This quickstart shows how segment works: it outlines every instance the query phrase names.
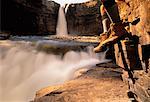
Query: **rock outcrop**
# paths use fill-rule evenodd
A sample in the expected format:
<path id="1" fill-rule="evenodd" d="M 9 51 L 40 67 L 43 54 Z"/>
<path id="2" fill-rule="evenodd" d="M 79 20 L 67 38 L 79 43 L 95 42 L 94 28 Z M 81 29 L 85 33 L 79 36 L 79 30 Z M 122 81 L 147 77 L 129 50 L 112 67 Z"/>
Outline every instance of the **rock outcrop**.
<path id="1" fill-rule="evenodd" d="M 120 14 L 121 18 L 125 21 L 126 20 L 130 22 L 133 22 L 134 20 L 134 23 L 130 24 L 129 28 L 131 33 L 138 38 L 139 38 L 139 42 L 136 44 L 134 44 L 126 46 L 126 49 L 129 49 L 125 52 L 127 55 L 127 57 L 125 59 L 127 64 L 130 64 L 130 67 L 128 72 L 130 73 L 129 76 L 130 79 L 126 80 L 128 82 L 130 90 L 137 98 L 140 102 L 150 102 L 150 61 L 150 12 L 150 5 L 149 0 L 125 0 L 125 2 L 118 2 L 119 6 Z M 140 69 L 134 66 L 137 64 L 141 64 L 141 68 Z M 116 57 L 118 60 L 118 62 L 122 62 L 120 61 L 119 60 L 119 55 L 118 58 Z M 122 52 L 120 50 L 120 52 L 116 54 L 118 55 Z M 123 53 L 121 56 L 123 61 Z M 138 60 L 136 59 L 140 59 L 140 61 Z M 134 51 L 136 52 L 133 52 Z M 135 54 L 137 55 L 134 55 Z M 138 57 L 139 55 L 139 58 Z M 130 62 L 127 62 L 128 61 Z"/>
<path id="2" fill-rule="evenodd" d="M 43 34 L 41 35 L 48 34 L 55 34 L 56 31 L 57 17 L 59 6 L 60 5 L 52 1 L 42 0 L 2 0 L 2 19 L 1 32 L 9 33 L 14 34 L 24 35 L 25 34 Z"/>
<path id="3" fill-rule="evenodd" d="M 150 16 L 150 5 L 149 0 L 125 0 L 125 2 L 120 1 L 118 2 L 120 13 L 121 18 L 125 21 L 126 20 L 130 21 L 128 22 L 133 22 L 134 20 L 138 18 L 139 20 L 140 21 L 135 24 L 130 26 L 130 31 L 131 31 L 133 35 L 137 35 L 140 39 L 140 44 L 143 45 L 150 44 L 150 18 L 149 20 Z"/>
<path id="4" fill-rule="evenodd" d="M 36 93 L 36 97 L 33 102 L 113 102 L 127 102 L 128 100 L 127 94 L 126 93 L 127 87 L 121 80 L 120 74 L 121 75 L 120 71 L 122 71 L 118 67 L 111 63 L 106 63 L 108 64 L 100 64 L 99 67 L 93 67 L 93 68 L 89 70 L 85 70 L 86 68 L 81 69 L 79 70 L 75 73 L 76 79 L 73 80 L 65 83 L 63 85 L 59 85 L 47 87 L 40 90 Z M 117 84 L 117 88 L 116 86 Z"/>
<path id="5" fill-rule="evenodd" d="M 98 34 L 102 33 L 102 27 L 100 14 L 98 2 L 96 1 L 91 0 L 91 1 L 84 3 L 74 4 L 70 4 L 68 8 L 66 16 L 68 25 L 68 30 L 69 34 L 80 35 L 100 35 Z"/>

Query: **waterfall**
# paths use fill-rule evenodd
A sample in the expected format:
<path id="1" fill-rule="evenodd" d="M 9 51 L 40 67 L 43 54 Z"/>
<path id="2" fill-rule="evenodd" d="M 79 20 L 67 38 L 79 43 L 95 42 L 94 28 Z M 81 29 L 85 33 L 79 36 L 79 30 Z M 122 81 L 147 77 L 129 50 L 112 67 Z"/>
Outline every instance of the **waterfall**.
<path id="1" fill-rule="evenodd" d="M 61 6 L 60 5 L 58 16 L 57 26 L 56 31 L 56 35 L 61 36 L 68 36 L 67 24 L 65 15 L 64 10 L 65 9 Z"/>
<path id="2" fill-rule="evenodd" d="M 65 14 L 66 14 L 68 9 L 70 5 L 69 2 L 65 7 Z"/>

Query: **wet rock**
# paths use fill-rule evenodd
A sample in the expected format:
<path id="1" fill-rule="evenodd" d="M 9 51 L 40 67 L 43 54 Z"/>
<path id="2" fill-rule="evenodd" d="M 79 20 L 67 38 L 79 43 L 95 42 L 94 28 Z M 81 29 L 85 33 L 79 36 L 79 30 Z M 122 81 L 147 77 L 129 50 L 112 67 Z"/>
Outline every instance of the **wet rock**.
<path id="1" fill-rule="evenodd" d="M 0 40 L 4 40 L 9 39 L 10 35 L 9 33 L 0 33 Z"/>
<path id="2" fill-rule="evenodd" d="M 2 0 L 2 19 L 1 32 L 8 32 L 14 35 L 17 34 L 23 35 L 30 34 L 39 34 L 43 35 L 46 34 L 55 34 L 56 30 L 55 32 L 57 21 L 57 17 L 59 6 L 60 5 L 52 1 L 42 0 Z"/>

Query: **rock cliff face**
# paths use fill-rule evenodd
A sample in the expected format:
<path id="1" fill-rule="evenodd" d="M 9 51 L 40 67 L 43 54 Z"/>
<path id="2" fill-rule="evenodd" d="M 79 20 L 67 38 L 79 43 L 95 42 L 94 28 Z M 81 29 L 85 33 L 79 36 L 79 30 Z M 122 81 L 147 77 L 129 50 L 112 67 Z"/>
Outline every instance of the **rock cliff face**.
<path id="1" fill-rule="evenodd" d="M 138 18 L 139 20 L 135 21 L 137 22 L 131 25 L 130 23 L 130 27 L 129 27 L 132 34 L 137 36 L 139 39 L 139 43 L 136 45 L 139 45 L 135 47 L 134 50 L 137 49 L 140 60 L 140 62 L 136 62 L 137 63 L 139 64 L 141 61 L 142 69 L 138 70 L 136 68 L 138 67 L 131 67 L 131 71 L 132 69 L 134 73 L 133 72 L 130 76 L 130 79 L 126 80 L 129 82 L 130 90 L 136 95 L 140 102 L 149 102 L 150 100 L 150 90 L 149 92 L 150 86 L 150 12 L 150 5 L 149 0 L 125 0 L 125 2 L 118 2 L 119 6 L 120 14 L 122 19 L 125 20 L 125 19 L 129 21 L 129 22 L 133 22 L 134 20 Z M 129 57 L 132 56 L 132 60 L 135 57 L 137 60 L 138 56 L 134 56 L 135 55 L 131 54 L 133 51 L 130 50 L 130 54 L 127 56 Z M 129 61 L 133 64 L 133 63 L 136 61 L 134 60 Z M 133 78 L 131 77 L 132 75 L 133 77 Z M 128 59 L 130 58 L 126 58 Z M 129 46 L 128 47 L 129 49 Z"/>
<path id="2" fill-rule="evenodd" d="M 98 0 L 92 0 L 90 1 L 85 3 L 77 4 L 71 4 L 69 7 L 66 15 L 68 24 L 68 30 L 70 34 L 85 35 L 97 35 L 102 32 L 101 17 L 100 18 L 99 7 L 99 3 L 96 1 Z M 121 19 L 123 19 L 123 21 L 127 20 L 130 22 L 134 21 L 135 19 L 139 18 L 140 20 L 141 21 L 134 25 L 131 25 L 130 27 L 130 31 L 131 31 L 133 35 L 138 35 L 136 36 L 140 37 L 140 42 L 142 45 L 149 44 L 150 42 L 150 21 L 150 13 L 149 15 L 150 7 L 149 0 L 144 0 L 146 1 L 140 0 L 130 0 L 120 1 L 118 0 L 118 2 L 120 13 Z"/>
<path id="3" fill-rule="evenodd" d="M 134 21 L 135 19 L 139 18 L 140 20 L 140 21 L 136 23 L 138 24 L 132 25 L 130 27 L 130 31 L 131 31 L 133 35 L 137 35 L 140 39 L 140 43 L 143 45 L 150 44 L 150 18 L 149 20 L 150 16 L 150 5 L 149 0 L 125 0 L 125 2 L 118 2 L 120 13 L 120 15 L 123 20 L 127 19 L 130 22 Z"/>
<path id="4" fill-rule="evenodd" d="M 5 32 L 9 32 L 17 34 L 55 34 L 56 30 L 55 32 L 57 22 L 57 18 L 59 6 L 60 5 L 56 3 L 51 1 L 43 0 L 2 0 L 1 2 L 2 10 L 1 31 Z M 90 1 L 85 3 L 75 4 L 71 4 L 68 9 L 66 16 L 68 24 L 68 30 L 70 34 L 81 35 L 97 35 L 101 33 L 102 33 L 101 16 L 100 18 L 99 8 L 99 4 L 96 0 L 92 0 Z M 142 45 L 145 45 L 150 43 L 150 25 L 149 27 L 150 21 L 150 16 L 149 11 L 150 7 L 149 0 L 141 1 L 143 0 L 125 0 L 125 2 L 121 2 L 121 1 L 118 2 L 119 6 L 120 14 L 122 19 L 125 20 L 125 19 L 131 22 L 136 18 L 140 18 L 140 22 L 139 22 L 135 25 L 131 25 L 130 30 L 133 32 L 131 33 L 140 37 L 140 41 Z"/>
<path id="5" fill-rule="evenodd" d="M 56 3 L 51 1 L 43 0 L 2 0 L 2 24 L 1 31 L 3 32 L 7 32 L 15 34 L 21 34 L 19 35 L 26 34 L 55 34 L 55 30 L 57 22 L 57 16 L 58 12 L 59 4 Z"/>
<path id="6" fill-rule="evenodd" d="M 57 18 L 58 14 L 59 4 L 56 3 L 51 1 L 43 0 L 2 0 L 2 24 L 1 31 L 3 32 L 23 35 L 26 34 L 43 34 L 41 35 L 48 34 L 55 34 L 56 30 L 55 32 L 57 22 Z M 66 15 L 68 24 L 68 29 L 70 34 L 83 35 L 97 35 L 102 32 L 101 19 L 99 11 L 99 7 L 97 1 L 93 1 L 93 0 L 92 1 L 84 3 L 78 4 L 71 4 L 68 9 L 68 11 Z"/>
<path id="7" fill-rule="evenodd" d="M 98 2 L 96 1 L 91 0 L 91 1 L 84 3 L 75 4 L 71 4 L 68 9 L 66 16 L 68 25 L 68 30 L 69 34 L 80 35 L 98 35 L 102 32 L 102 28 L 101 19 L 100 15 Z"/>

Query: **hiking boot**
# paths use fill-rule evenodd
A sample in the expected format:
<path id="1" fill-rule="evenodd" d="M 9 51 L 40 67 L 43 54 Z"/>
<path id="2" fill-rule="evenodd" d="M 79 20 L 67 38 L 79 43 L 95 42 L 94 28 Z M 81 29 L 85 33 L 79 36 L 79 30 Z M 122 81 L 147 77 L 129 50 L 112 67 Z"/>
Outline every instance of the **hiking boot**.
<path id="1" fill-rule="evenodd" d="M 101 42 L 105 41 L 108 37 L 108 34 L 107 33 L 104 33 L 100 34 L 99 41 L 100 39 L 100 43 Z M 98 47 L 102 46 L 99 44 L 98 46 L 94 48 L 94 52 L 99 52 L 99 50 L 103 51 L 105 49 L 101 47 L 101 49 Z"/>
<path id="2" fill-rule="evenodd" d="M 125 28 L 124 27 L 122 23 L 116 23 L 114 24 L 115 23 L 111 24 L 110 28 L 111 26 L 111 33 L 107 39 L 101 42 L 100 43 L 95 49 L 94 47 L 94 52 L 99 53 L 97 52 L 102 52 L 105 47 L 108 46 L 115 44 L 117 41 L 123 38 L 128 36 L 129 35 Z"/>
<path id="3" fill-rule="evenodd" d="M 99 42 L 105 41 L 108 37 L 108 36 L 107 32 L 100 34 L 99 40 L 101 41 Z"/>

